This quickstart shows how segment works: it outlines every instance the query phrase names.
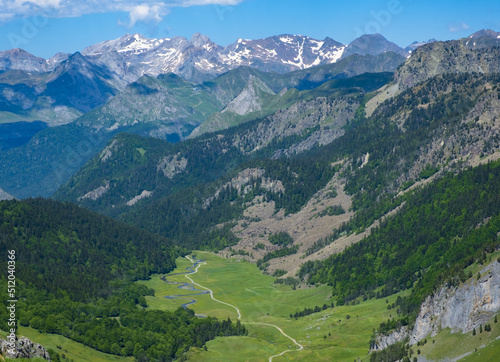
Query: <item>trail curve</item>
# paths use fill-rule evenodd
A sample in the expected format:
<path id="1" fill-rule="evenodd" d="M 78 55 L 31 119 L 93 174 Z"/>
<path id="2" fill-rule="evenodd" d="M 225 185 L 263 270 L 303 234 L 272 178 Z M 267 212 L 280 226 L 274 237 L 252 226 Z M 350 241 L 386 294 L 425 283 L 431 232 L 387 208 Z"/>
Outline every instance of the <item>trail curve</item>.
<path id="1" fill-rule="evenodd" d="M 197 273 L 198 269 L 202 264 L 198 264 L 195 270 L 196 271 L 190 272 L 192 273 L 185 274 L 185 277 L 190 280 L 193 284 L 208 291 L 210 295 L 213 300 L 222 304 L 228 305 L 236 310 L 238 315 L 238 319 L 241 319 L 241 313 L 239 309 L 235 306 L 231 304 L 221 301 L 217 299 L 213 296 L 213 291 L 210 289 L 201 285 L 200 284 L 193 281 L 188 275 L 191 275 Z M 188 256 L 185 257 L 192 262 L 195 262 Z M 206 262 L 202 263 L 206 265 Z"/>
<path id="2" fill-rule="evenodd" d="M 267 323 L 259 322 L 244 322 L 247 324 L 263 325 L 273 327 L 277 329 L 282 335 L 291 340 L 291 341 L 300 348 L 293 350 L 285 350 L 279 354 L 275 355 L 269 357 L 269 362 L 272 362 L 273 358 L 282 356 L 286 353 L 295 351 L 299 351 L 305 348 L 293 338 L 285 333 L 281 328 L 276 325 Z M 188 275 L 192 275 L 198 272 L 198 270 L 202 263 L 199 263 L 194 271 L 185 275 L 186 278 L 190 280 L 190 282 L 197 286 L 206 290 L 210 293 L 212 299 L 217 302 L 231 307 L 237 311 L 238 315 L 238 320 L 241 320 L 242 316 L 240 310 L 235 306 L 231 304 L 221 301 L 217 299 L 213 296 L 213 292 L 212 290 L 193 281 Z M 193 263 L 195 262 L 188 256 L 185 257 Z M 204 261 L 203 264 L 207 264 Z"/>

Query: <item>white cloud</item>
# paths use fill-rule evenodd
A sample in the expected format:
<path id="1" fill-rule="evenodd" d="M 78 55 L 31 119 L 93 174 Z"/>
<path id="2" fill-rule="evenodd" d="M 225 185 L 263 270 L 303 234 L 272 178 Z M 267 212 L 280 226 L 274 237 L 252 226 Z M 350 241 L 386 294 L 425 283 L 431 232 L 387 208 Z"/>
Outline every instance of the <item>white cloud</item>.
<path id="1" fill-rule="evenodd" d="M 129 13 L 130 19 L 128 26 L 134 26 L 138 21 L 146 22 L 159 23 L 172 7 L 182 7 L 212 5 L 237 5 L 245 0 L 175 0 L 153 1 L 144 0 L 140 1 L 136 0 L 106 0 L 102 1 L 96 0 L 0 0 L 0 21 L 5 22 L 16 18 L 35 15 L 40 15 L 48 17 L 78 17 L 86 14 L 114 12 L 125 12 Z"/>
<path id="2" fill-rule="evenodd" d="M 470 26 L 464 22 L 459 23 L 451 24 L 448 27 L 450 32 L 458 32 L 464 30 L 466 30 L 470 28 Z"/>
<path id="3" fill-rule="evenodd" d="M 150 5 L 141 4 L 136 6 L 129 10 L 130 22 L 128 26 L 132 27 L 139 21 L 151 23 L 158 23 L 162 20 L 162 16 L 166 15 L 166 9 L 162 9 L 159 5 L 148 6 Z"/>

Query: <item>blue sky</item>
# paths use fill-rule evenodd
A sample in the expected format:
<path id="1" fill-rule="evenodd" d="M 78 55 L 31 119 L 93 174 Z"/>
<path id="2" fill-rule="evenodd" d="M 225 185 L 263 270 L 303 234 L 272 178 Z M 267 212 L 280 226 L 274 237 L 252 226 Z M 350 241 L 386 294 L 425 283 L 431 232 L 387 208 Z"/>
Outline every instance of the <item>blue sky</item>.
<path id="1" fill-rule="evenodd" d="M 196 32 L 208 35 L 216 44 L 227 45 L 241 38 L 259 38 L 286 33 L 307 35 L 320 40 L 328 36 L 343 43 L 348 43 L 362 34 L 378 32 L 402 47 L 414 42 L 431 39 L 444 40 L 462 38 L 480 29 L 489 28 L 500 32 L 500 1 L 438 0 L 362 0 L 354 2 L 331 0 L 171 0 L 164 1 L 90 0 L 0 0 L 0 50 L 22 48 L 38 56 L 49 58 L 57 52 L 73 53 L 98 42 L 119 37 L 127 33 L 139 33 L 151 38 L 183 36 L 189 39 Z"/>

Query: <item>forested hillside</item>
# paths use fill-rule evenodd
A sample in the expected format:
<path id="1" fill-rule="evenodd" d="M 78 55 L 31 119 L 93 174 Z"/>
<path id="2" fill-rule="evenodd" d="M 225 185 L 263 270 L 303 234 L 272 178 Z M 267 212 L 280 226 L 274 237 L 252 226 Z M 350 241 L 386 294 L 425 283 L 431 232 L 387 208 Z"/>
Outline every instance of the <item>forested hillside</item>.
<path id="1" fill-rule="evenodd" d="M 345 88 L 346 85 L 358 85 L 369 89 L 381 79 L 387 79 L 386 74 L 360 77 L 359 84 L 354 79 L 335 83 L 333 88 L 324 91 L 328 96 L 300 102 L 288 109 L 279 111 L 272 116 L 248 122 L 237 127 L 173 145 L 156 140 L 127 135 L 120 135 L 109 143 L 107 147 L 54 195 L 57 199 L 77 202 L 85 207 L 127 220 L 135 220 L 135 225 L 172 237 L 194 247 L 206 244 L 204 235 L 215 225 L 239 217 L 242 211 L 240 203 L 227 203 L 239 197 L 251 200 L 253 196 L 227 190 L 207 204 L 206 202 L 219 187 L 230 180 L 243 170 L 269 162 L 268 177 L 289 177 L 289 167 L 305 170 L 298 181 L 284 181 L 288 188 L 289 182 L 309 188 L 305 195 L 296 200 L 299 204 L 288 208 L 297 210 L 317 188 L 324 184 L 333 173 L 326 173 L 317 185 L 306 186 L 321 170 L 320 165 L 301 160 L 265 160 L 278 157 L 280 153 L 300 153 L 320 145 L 329 143 L 343 134 L 342 128 L 353 116 L 363 96 L 363 87 Z M 218 247 L 234 243 L 233 238 L 227 233 L 223 236 L 218 235 L 222 230 L 213 230 L 222 240 Z M 257 188 L 253 194 L 263 193 Z M 197 244 L 192 244 L 191 240 L 198 240 Z"/>
<path id="2" fill-rule="evenodd" d="M 299 276 L 306 279 L 311 283 L 325 283 L 333 287 L 333 293 L 341 305 L 361 296 L 365 297 L 384 297 L 402 290 L 413 288 L 409 303 L 402 317 L 407 317 L 406 313 L 412 312 L 411 317 L 415 318 L 416 308 L 420 306 L 424 298 L 445 282 L 449 285 L 465 280 L 464 269 L 475 261 L 485 261 L 485 254 L 492 252 L 500 247 L 498 233 L 500 229 L 500 161 L 490 163 L 462 171 L 457 175 L 450 173 L 429 185 L 409 193 L 402 197 L 404 205 L 396 215 L 385 221 L 366 238 L 348 249 L 344 253 L 332 256 L 324 261 L 308 262 L 302 266 Z"/>
<path id="3" fill-rule="evenodd" d="M 197 247 L 190 240 L 203 240 L 199 235 L 207 235 L 207 231 L 214 232 L 222 241 L 213 243 L 211 247 L 222 247 L 236 243 L 228 229 L 211 229 L 218 224 L 241 219 L 245 208 L 244 203 L 252 201 L 258 195 L 265 196 L 265 201 L 274 203 L 275 211 L 284 210 L 285 215 L 297 212 L 334 177 L 342 181 L 344 190 L 352 199 L 353 218 L 336 233 L 361 231 L 402 202 L 396 195 L 418 182 L 422 182 L 439 172 L 457 170 L 499 149 L 500 137 L 495 121 L 499 90 L 497 74 L 446 74 L 437 76 L 381 104 L 369 118 L 364 116 L 364 105 L 374 94 L 364 95 L 354 90 L 342 90 L 327 97 L 308 101 L 284 111 L 211 135 L 174 145 L 164 144 L 160 141 L 121 135 L 110 143 L 107 148 L 56 194 L 58 199 L 75 201 L 89 208 L 106 213 L 143 228 L 163 234 L 192 247 Z M 253 179 L 241 180 L 237 173 L 246 170 L 258 170 Z M 200 241 L 198 245 L 209 245 L 210 241 Z"/>
<path id="4" fill-rule="evenodd" d="M 180 357 L 191 346 L 201 347 L 206 341 L 221 335 L 244 334 L 246 329 L 229 321 L 221 321 L 211 318 L 199 319 L 192 311 L 180 309 L 174 313 L 148 310 L 144 297 L 155 292 L 132 282 L 141 279 L 147 279 L 151 273 L 167 273 L 173 269 L 178 252 L 167 239 L 126 225 L 88 211 L 77 206 L 43 199 L 30 199 L 23 201 L 0 201 L 0 252 L 6 256 L 8 250 L 15 250 L 16 312 L 20 325 L 33 327 L 42 332 L 60 334 L 101 351 L 124 356 L 134 356 L 138 359 L 158 359 L 169 360 Z M 9 330 L 6 324 L 8 320 L 6 307 L 1 309 L 2 330 Z M 3 289 L 7 291 L 7 281 L 4 274 L 0 280 Z M 7 258 L 0 265 L 3 269 L 7 271 Z M 1 300 L 7 300 L 5 292 Z"/>
<path id="5" fill-rule="evenodd" d="M 197 134 L 223 129 L 255 118 L 269 115 L 278 110 L 287 108 L 298 102 L 324 95 L 341 88 L 364 87 L 360 82 L 367 84 L 371 90 L 377 89 L 392 78 L 392 73 L 405 59 L 392 51 L 377 55 L 361 55 L 355 54 L 336 63 L 282 74 L 268 73 L 247 67 L 239 67 L 208 81 L 197 83 L 190 82 L 173 73 L 136 74 L 137 68 L 118 77 L 125 65 L 112 64 L 113 71 L 102 64 L 98 66 L 92 64 L 78 53 L 70 57 L 51 73 L 31 73 L 18 70 L 8 70 L 0 74 L 0 122 L 36 121 L 41 120 L 54 127 L 38 130 L 32 139 L 26 139 L 15 149 L 8 149 L 0 153 L 0 188 L 19 198 L 42 196 L 49 197 L 95 155 L 120 131 L 176 142 L 183 140 L 196 128 L 215 114 L 220 122 L 210 122 L 196 130 Z M 267 88 L 271 93 L 255 94 L 247 92 L 261 87 Z M 367 81 L 365 73 L 379 73 Z M 3 143 L 0 136 L 0 148 L 8 148 Z M 41 94 L 37 94 L 47 86 L 46 82 L 51 85 Z M 359 75 L 360 79 L 349 79 Z M 261 85 L 255 88 L 254 83 Z"/>

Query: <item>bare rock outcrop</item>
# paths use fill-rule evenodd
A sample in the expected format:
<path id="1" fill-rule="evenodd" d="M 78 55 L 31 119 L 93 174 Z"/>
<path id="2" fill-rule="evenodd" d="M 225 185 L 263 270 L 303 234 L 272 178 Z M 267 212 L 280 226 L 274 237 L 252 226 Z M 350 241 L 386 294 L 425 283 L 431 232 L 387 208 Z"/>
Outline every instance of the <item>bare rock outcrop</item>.
<path id="1" fill-rule="evenodd" d="M 14 198 L 13 196 L 4 191 L 5 190 L 0 189 L 0 201 L 3 200 L 10 200 Z"/>
<path id="2" fill-rule="evenodd" d="M 154 194 L 150 191 L 144 190 L 140 193 L 142 194 L 137 195 L 126 203 L 127 206 L 132 206 L 136 204 L 139 201 L 145 198 L 151 197 L 152 194 Z"/>
<path id="3" fill-rule="evenodd" d="M 409 333 L 408 327 L 404 326 L 400 328 L 387 335 L 379 335 L 375 340 L 370 347 L 370 351 L 379 351 L 384 349 L 391 345 L 404 340 L 408 337 Z"/>
<path id="4" fill-rule="evenodd" d="M 462 285 L 457 288 L 443 288 L 433 296 L 429 296 L 422 305 L 413 330 L 410 336 L 410 344 L 413 344 L 422 339 L 429 334 L 432 336 L 436 335 L 440 329 L 450 328 L 452 332 L 458 332 L 467 333 L 485 323 L 500 311 L 500 263 L 493 262 L 481 271 L 481 277 L 478 279 L 474 277 Z"/>
<path id="5" fill-rule="evenodd" d="M 165 177 L 172 179 L 175 175 L 180 173 L 185 170 L 187 166 L 188 160 L 179 153 L 175 155 L 169 155 L 164 157 L 158 162 L 157 167 L 157 171 L 162 171 Z"/>
<path id="6" fill-rule="evenodd" d="M 238 173 L 238 175 L 231 180 L 220 187 L 213 195 L 204 201 L 203 208 L 207 208 L 211 205 L 212 201 L 218 198 L 222 192 L 228 188 L 236 189 L 238 195 L 244 195 L 251 191 L 252 187 L 251 182 L 259 180 L 261 181 L 260 187 L 261 187 L 273 193 L 284 192 L 284 186 L 280 180 L 273 180 L 273 179 L 264 177 L 265 170 L 256 168 L 248 168 Z"/>
<path id="7" fill-rule="evenodd" d="M 33 358 L 37 357 L 45 359 L 50 361 L 50 356 L 46 349 L 41 345 L 32 341 L 26 337 L 22 337 L 17 339 L 15 343 L 15 347 L 13 349 L 14 353 L 11 353 L 11 349 L 7 340 L 0 339 L 0 351 L 2 355 L 12 359 L 23 358 Z"/>
<path id="8" fill-rule="evenodd" d="M 80 201 L 83 199 L 89 199 L 95 201 L 98 199 L 107 192 L 108 192 L 110 188 L 110 184 L 108 180 L 106 180 L 104 185 L 101 186 L 91 191 L 90 191 L 84 195 L 79 197 L 77 200 Z"/>
<path id="9" fill-rule="evenodd" d="M 452 333 L 457 332 L 466 333 L 486 323 L 500 311 L 500 262 L 494 261 L 481 270 L 479 279 L 474 277 L 457 287 L 443 287 L 432 296 L 427 297 L 421 307 L 412 332 L 404 326 L 388 335 L 378 335 L 371 347 L 372 351 L 381 350 L 408 337 L 411 346 L 429 335 L 434 336 L 442 329 L 450 328 Z"/>

